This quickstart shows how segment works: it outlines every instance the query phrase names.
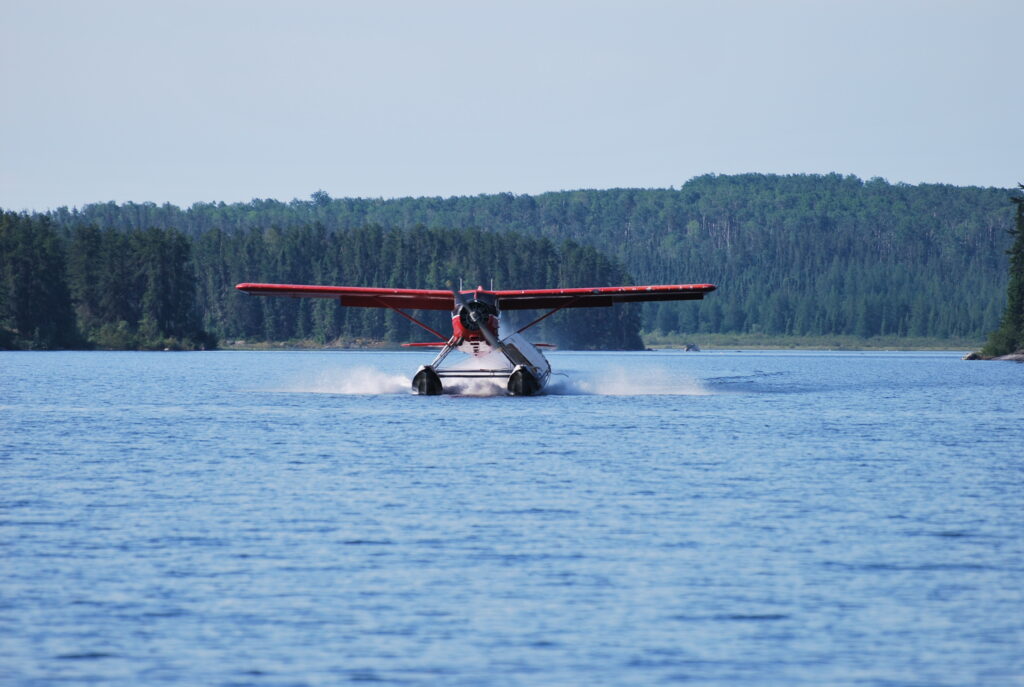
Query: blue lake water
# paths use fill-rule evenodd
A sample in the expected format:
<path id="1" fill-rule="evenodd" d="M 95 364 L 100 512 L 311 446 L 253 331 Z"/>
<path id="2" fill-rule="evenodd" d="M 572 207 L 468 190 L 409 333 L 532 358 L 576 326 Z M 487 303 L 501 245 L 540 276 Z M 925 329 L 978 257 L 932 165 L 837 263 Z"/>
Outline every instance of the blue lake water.
<path id="1" fill-rule="evenodd" d="M 529 399 L 498 396 L 417 397 L 407 393 L 408 378 L 430 354 L 350 352 L 215 352 L 207 353 L 0 353 L 0 685 L 327 685 L 364 681 L 398 685 L 1024 685 L 1024 364 L 961 362 L 957 354 L 782 352 L 553 353 L 554 393 Z"/>

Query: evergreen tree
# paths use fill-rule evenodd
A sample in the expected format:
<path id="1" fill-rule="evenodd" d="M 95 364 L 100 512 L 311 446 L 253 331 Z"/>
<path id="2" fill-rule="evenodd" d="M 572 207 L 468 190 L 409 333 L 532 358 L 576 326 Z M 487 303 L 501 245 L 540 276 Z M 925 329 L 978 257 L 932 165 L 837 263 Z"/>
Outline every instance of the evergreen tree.
<path id="1" fill-rule="evenodd" d="M 288 202 L 260 200 L 235 205 L 198 203 L 185 210 L 149 204 L 101 205 L 53 213 L 62 226 L 89 221 L 123 230 L 148 226 L 173 226 L 196 238 L 215 228 L 228 234 L 273 226 L 281 230 L 322 224 L 328 235 L 374 225 L 412 232 L 418 226 L 437 228 L 482 227 L 493 234 L 517 233 L 560 243 L 566 239 L 591 247 L 616 260 L 642 283 L 715 282 L 722 287 L 714 299 L 722 307 L 721 331 L 754 332 L 797 331 L 797 313 L 817 312 L 813 320 L 799 320 L 808 335 L 863 331 L 906 332 L 915 329 L 924 337 L 954 330 L 978 338 L 997 325 L 1001 302 L 994 309 L 987 294 L 1006 289 L 1004 228 L 1013 225 L 1004 190 L 930 185 L 911 186 L 835 175 L 782 175 L 697 176 L 678 190 L 613 189 L 602 191 L 573 191 L 527 196 L 508 194 L 454 198 L 334 199 L 320 192 L 310 199 Z M 697 304 L 677 303 L 667 305 L 681 328 L 693 313 L 709 327 L 711 300 Z M 935 305 L 925 320 L 912 307 L 922 293 Z M 882 296 L 886 305 L 879 313 L 866 299 Z M 657 327 L 657 310 L 646 308 L 650 328 Z M 772 300 L 779 291 L 786 291 L 789 303 Z M 386 283 L 393 276 L 386 271 L 376 283 Z"/>
<path id="2" fill-rule="evenodd" d="M 3 333 L 0 340 L 3 345 L 44 349 L 73 347 L 81 343 L 75 323 L 66 276 L 64 244 L 47 218 L 32 218 L 23 214 L 0 212 L 0 329 Z"/>
<path id="3" fill-rule="evenodd" d="M 1007 293 L 1007 302 L 999 329 L 991 334 L 988 342 L 983 350 L 983 354 L 990 356 L 1006 355 L 1024 348 L 1024 197 L 1018 196 L 1011 198 L 1016 207 L 1016 219 L 1015 226 L 1009 233 L 1015 238 L 1010 251 L 1009 283 Z M 1024 185 L 1019 185 L 1019 190 L 1024 191 Z"/>
<path id="4" fill-rule="evenodd" d="M 688 180 L 680 189 L 624 189 L 569 191 L 532 196 L 504 194 L 446 198 L 336 199 L 323 192 L 291 203 L 259 198 L 247 203 L 197 203 L 185 209 L 149 203 L 106 203 L 48 213 L 55 227 L 74 244 L 76 227 L 98 226 L 101 258 L 98 278 L 78 279 L 95 249 L 95 235 L 68 250 L 68 272 L 81 328 L 91 335 L 101 327 L 137 332 L 145 291 L 127 236 L 154 227 L 177 230 L 190 241 L 196 294 L 205 328 L 241 338 L 289 338 L 298 334 L 322 340 L 382 333 L 398 341 L 413 336 L 409 323 L 389 311 L 337 308 L 332 302 L 237 298 L 232 286 L 239 281 L 297 281 L 320 283 L 443 287 L 446 281 L 513 287 L 562 284 L 580 286 L 592 272 L 584 258 L 561 252 L 566 240 L 593 250 L 641 283 L 713 282 L 721 288 L 709 299 L 692 303 L 658 303 L 630 309 L 650 327 L 682 333 L 729 332 L 818 335 L 837 334 L 982 337 L 997 327 L 1005 339 L 1011 331 L 999 325 L 1007 285 L 1006 252 L 1014 216 L 1003 189 L 901 184 L 836 175 L 750 175 L 708 175 Z M 582 318 L 580 331 L 600 332 L 600 323 L 611 324 L 606 311 L 565 311 L 538 326 L 539 338 L 568 331 L 565 318 Z M 12 296 L 0 285 L 0 308 L 10 312 Z M 573 265 L 573 275 L 561 271 L 560 260 Z M 604 332 L 599 345 L 612 345 Z"/>

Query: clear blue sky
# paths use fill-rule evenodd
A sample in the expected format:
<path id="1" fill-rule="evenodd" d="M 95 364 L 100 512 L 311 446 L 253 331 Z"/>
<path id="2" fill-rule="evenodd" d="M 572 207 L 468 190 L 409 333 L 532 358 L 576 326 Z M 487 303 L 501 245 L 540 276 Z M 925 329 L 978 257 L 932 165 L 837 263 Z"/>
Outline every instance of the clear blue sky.
<path id="1" fill-rule="evenodd" d="M 708 1 L 432 2 L 0 0 L 0 98 L 0 208 L 37 210 L 106 200 L 187 204 L 195 201 L 304 198 L 319 188 L 336 197 L 448 196 L 498 192 L 532 193 L 579 188 L 676 186 L 703 173 L 849 173 L 911 183 L 929 182 L 1008 187 L 1024 180 L 1024 91 L 1020 84 L 1024 3 L 1019 0 Z"/>

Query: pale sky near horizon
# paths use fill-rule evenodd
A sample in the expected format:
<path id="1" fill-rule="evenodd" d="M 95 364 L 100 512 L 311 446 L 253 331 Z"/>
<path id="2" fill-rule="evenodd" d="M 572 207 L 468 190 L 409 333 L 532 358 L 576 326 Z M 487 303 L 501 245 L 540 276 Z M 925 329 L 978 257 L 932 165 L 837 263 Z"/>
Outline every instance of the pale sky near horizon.
<path id="1" fill-rule="evenodd" d="M 501 192 L 528 193 L 583 188 L 678 186 L 694 176 L 707 173 L 839 173 L 899 182 L 1011 187 L 1024 180 L 1024 91 L 1019 84 L 1024 3 L 1019 0 L 704 1 L 336 2 L 325 0 L 266 1 L 0 0 L 0 93 L 0 208 L 38 210 L 112 200 L 188 205 L 197 201 L 306 198 L 320 188 L 335 197 L 451 196 Z"/>

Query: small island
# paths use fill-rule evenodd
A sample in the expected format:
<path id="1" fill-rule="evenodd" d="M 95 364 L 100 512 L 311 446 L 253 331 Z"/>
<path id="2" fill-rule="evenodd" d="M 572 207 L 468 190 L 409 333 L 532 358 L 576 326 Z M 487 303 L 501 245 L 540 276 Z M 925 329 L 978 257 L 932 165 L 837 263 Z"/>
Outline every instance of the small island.
<path id="1" fill-rule="evenodd" d="M 1024 197 L 1018 195 L 1011 198 L 1016 207 L 1016 219 L 1014 228 L 1008 232 L 1015 238 L 1010 251 L 1009 281 L 1007 292 L 1007 303 L 999 328 L 990 334 L 988 342 L 980 352 L 968 354 L 964 359 L 971 360 L 996 360 L 1024 362 Z M 1020 184 L 1018 190 L 1024 192 L 1024 184 Z"/>

